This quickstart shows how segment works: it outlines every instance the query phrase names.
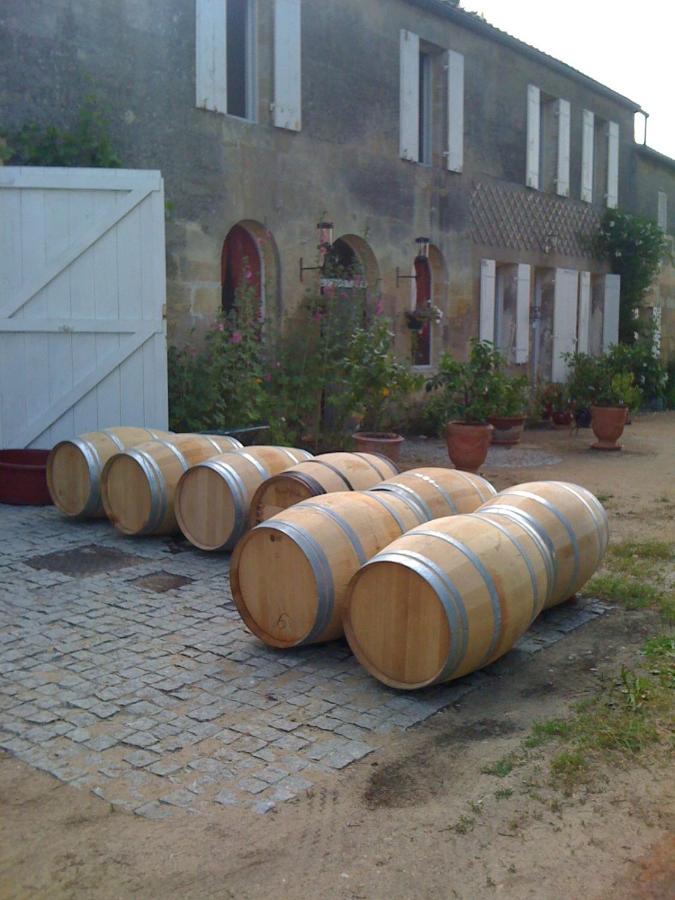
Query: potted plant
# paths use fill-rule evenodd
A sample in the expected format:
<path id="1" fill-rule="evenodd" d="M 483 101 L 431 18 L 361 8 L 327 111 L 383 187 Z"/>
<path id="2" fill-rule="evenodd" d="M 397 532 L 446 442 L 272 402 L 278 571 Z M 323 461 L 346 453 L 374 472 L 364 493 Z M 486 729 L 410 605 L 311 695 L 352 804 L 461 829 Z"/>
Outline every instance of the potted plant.
<path id="1" fill-rule="evenodd" d="M 545 410 L 554 427 L 559 428 L 569 428 L 573 420 L 573 406 L 567 385 L 557 382 L 552 382 L 545 387 L 542 393 L 542 399 Z"/>
<path id="2" fill-rule="evenodd" d="M 495 352 L 490 343 L 473 339 L 469 359 L 461 364 L 446 352 L 441 359 L 438 371 L 426 384 L 427 391 L 439 390 L 443 392 L 444 405 L 449 415 L 462 417 L 448 422 L 446 428 L 448 455 L 458 469 L 476 472 L 484 462 L 489 448 L 493 427 L 487 420 L 494 411 L 495 366 Z"/>
<path id="3" fill-rule="evenodd" d="M 526 375 L 510 377 L 501 371 L 501 365 L 494 372 L 492 392 L 492 401 L 497 413 L 489 416 L 488 421 L 493 427 L 492 444 L 513 445 L 519 443 L 522 434 L 526 418 L 529 384 Z"/>
<path id="4" fill-rule="evenodd" d="M 403 436 L 391 429 L 398 407 L 410 393 L 421 386 L 422 378 L 412 371 L 409 365 L 398 360 L 393 351 L 394 336 L 385 320 L 378 319 L 368 327 L 355 329 L 345 364 L 345 371 L 349 381 L 354 414 L 361 417 L 359 430 L 352 434 L 358 450 L 362 452 L 373 452 L 385 454 L 395 462 L 399 461 L 400 447 L 404 440 Z"/>
<path id="5" fill-rule="evenodd" d="M 642 392 L 636 387 L 633 373 L 628 371 L 617 371 L 616 363 L 610 352 L 599 357 L 592 357 L 586 354 L 567 354 L 566 359 L 570 366 L 570 390 L 574 390 L 581 402 L 590 408 L 592 429 L 598 440 L 592 445 L 593 449 L 608 451 L 618 451 L 622 447 L 617 442 L 624 429 L 630 409 L 639 407 Z"/>
<path id="6" fill-rule="evenodd" d="M 406 310 L 404 314 L 407 326 L 412 331 L 421 331 L 427 323 L 432 323 L 437 324 L 442 320 L 443 314 L 442 310 L 436 306 L 429 300 L 425 305 L 417 307 L 412 310 Z"/>

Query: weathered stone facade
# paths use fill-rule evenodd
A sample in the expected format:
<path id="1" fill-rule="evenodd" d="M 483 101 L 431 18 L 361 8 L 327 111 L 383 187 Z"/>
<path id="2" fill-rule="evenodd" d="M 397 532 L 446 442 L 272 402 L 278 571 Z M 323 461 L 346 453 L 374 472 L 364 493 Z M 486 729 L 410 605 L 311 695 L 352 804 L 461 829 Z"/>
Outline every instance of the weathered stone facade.
<path id="1" fill-rule="evenodd" d="M 299 259 L 315 264 L 318 220 L 333 221 L 335 238 L 343 237 L 364 264 L 370 291 L 396 319 L 401 350 L 408 346 L 403 311 L 412 305 L 410 281 L 396 282 L 396 269 L 411 272 L 417 236 L 430 237 L 435 302 L 444 309 L 443 325 L 434 329 L 432 365 L 444 347 L 464 355 L 470 338 L 478 335 L 481 259 L 530 266 L 543 272 L 564 269 L 601 273 L 604 267 L 585 250 L 583 240 L 603 213 L 604 194 L 596 189 L 592 203 L 581 202 L 583 109 L 591 110 L 599 121 L 619 125 L 619 205 L 633 210 L 638 205 L 632 120 L 638 105 L 568 67 L 439 0 L 315 0 L 302 3 L 302 127 L 298 133 L 274 127 L 274 0 L 256 0 L 254 19 L 254 122 L 195 107 L 195 3 L 187 0 L 142 0 L 114 3 L 95 0 L 6 0 L 0 15 L 0 111 L 4 128 L 11 130 L 30 120 L 66 125 L 85 95 L 96 92 L 110 120 L 112 137 L 125 166 L 162 169 L 167 197 L 167 255 L 169 340 L 179 342 L 214 318 L 221 306 L 221 252 L 232 226 L 242 223 L 257 242 L 261 257 L 267 310 L 278 315 L 291 308 L 316 280 L 315 272 L 299 281 Z M 570 198 L 526 187 L 527 85 L 537 85 L 545 98 L 565 98 L 570 103 Z M 429 161 L 421 165 L 401 159 L 399 151 L 400 31 L 416 33 L 431 58 Z M 462 173 L 445 168 L 444 52 L 451 49 L 464 56 L 464 132 Z"/>

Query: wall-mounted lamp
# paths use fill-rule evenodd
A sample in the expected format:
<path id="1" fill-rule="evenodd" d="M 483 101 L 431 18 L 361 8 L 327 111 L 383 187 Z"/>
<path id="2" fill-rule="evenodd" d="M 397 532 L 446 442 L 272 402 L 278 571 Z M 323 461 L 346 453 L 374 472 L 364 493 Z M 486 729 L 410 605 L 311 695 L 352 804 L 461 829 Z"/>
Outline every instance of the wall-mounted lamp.
<path id="1" fill-rule="evenodd" d="M 559 237 L 557 233 L 553 231 L 547 233 L 541 244 L 542 251 L 547 255 L 556 250 Z"/>
<path id="2" fill-rule="evenodd" d="M 322 261 L 320 266 L 304 267 L 302 256 L 299 261 L 299 267 L 300 281 L 303 282 L 303 273 L 306 271 L 312 271 L 319 270 L 323 271 L 326 255 L 332 247 L 334 241 L 333 234 L 333 223 L 329 222 L 321 222 L 316 225 L 319 232 L 319 239 L 318 248 Z"/>
<path id="3" fill-rule="evenodd" d="M 415 240 L 417 247 L 416 261 L 428 258 L 430 242 L 430 238 L 426 237 L 417 237 Z M 417 279 L 417 274 L 413 275 L 402 275 L 400 272 L 400 267 L 396 267 L 396 286 L 398 287 L 401 280 Z"/>

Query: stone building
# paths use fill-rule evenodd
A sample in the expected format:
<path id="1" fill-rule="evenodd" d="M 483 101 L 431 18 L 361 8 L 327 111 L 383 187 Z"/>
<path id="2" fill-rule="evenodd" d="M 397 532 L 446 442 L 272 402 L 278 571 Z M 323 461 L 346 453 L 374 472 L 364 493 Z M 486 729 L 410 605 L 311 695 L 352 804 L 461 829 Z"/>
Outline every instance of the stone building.
<path id="1" fill-rule="evenodd" d="M 598 351 L 617 338 L 619 280 L 590 255 L 586 242 L 607 206 L 637 210 L 672 217 L 675 202 L 672 162 L 634 144 L 634 118 L 639 105 L 568 66 L 442 0 L 103 0 L 5 0 L 0 17 L 0 111 L 4 128 L 16 128 L 28 119 L 66 125 L 85 96 L 95 91 L 110 121 L 113 140 L 125 166 L 162 169 L 167 197 L 168 340 L 176 343 L 215 318 L 247 265 L 268 315 L 280 316 L 322 283 L 317 264 L 319 239 L 332 239 L 331 253 L 350 274 L 365 278 L 369 297 L 395 319 L 401 353 L 411 352 L 404 312 L 430 300 L 445 314 L 418 337 L 415 363 L 433 367 L 444 348 L 464 356 L 471 336 L 493 338 L 514 364 L 549 379 L 565 377 L 560 353 L 577 348 Z M 664 295 L 672 313 L 672 280 Z M 343 286 L 349 303 L 350 277 Z"/>

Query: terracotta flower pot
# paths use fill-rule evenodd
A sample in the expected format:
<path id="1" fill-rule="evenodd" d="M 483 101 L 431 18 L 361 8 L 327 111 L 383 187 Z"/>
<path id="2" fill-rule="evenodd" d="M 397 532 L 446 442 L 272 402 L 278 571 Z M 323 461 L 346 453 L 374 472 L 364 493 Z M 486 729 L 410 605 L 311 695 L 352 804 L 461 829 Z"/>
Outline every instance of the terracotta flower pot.
<path id="1" fill-rule="evenodd" d="M 499 416 L 490 416 L 489 421 L 493 428 L 491 440 L 492 444 L 507 445 L 513 445 L 519 443 L 523 430 L 526 416 L 505 417 Z"/>
<path id="2" fill-rule="evenodd" d="M 571 426 L 573 418 L 572 411 L 566 410 L 564 411 L 553 411 L 551 417 L 554 427 L 562 429 L 568 428 Z"/>
<path id="3" fill-rule="evenodd" d="M 25 449 L 9 449 L 0 451 L 0 502 L 9 504 L 22 505 L 50 505 L 52 501 L 47 487 L 46 472 L 46 464 L 49 451 L 45 450 Z"/>
<path id="4" fill-rule="evenodd" d="M 591 427 L 598 441 L 590 446 L 594 449 L 608 451 L 618 451 L 622 449 L 620 444 L 615 443 L 623 432 L 626 423 L 628 412 L 627 407 L 609 407 L 591 406 Z"/>
<path id="5" fill-rule="evenodd" d="M 394 433 L 378 432 L 358 432 L 353 434 L 353 436 L 356 446 L 358 452 L 375 453 L 385 455 L 395 463 L 399 463 L 400 453 L 400 447 L 405 439 L 400 435 Z"/>
<path id="6" fill-rule="evenodd" d="M 493 426 L 489 424 L 481 425 L 470 425 L 460 422 L 452 422 L 447 424 L 446 437 L 449 457 L 458 469 L 476 473 L 485 460 L 490 444 Z"/>

